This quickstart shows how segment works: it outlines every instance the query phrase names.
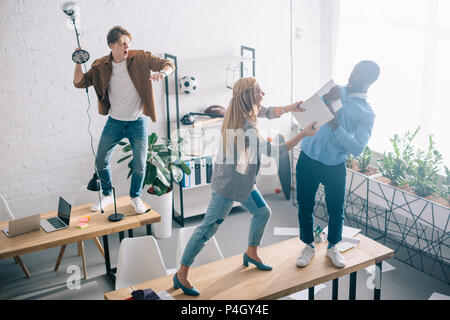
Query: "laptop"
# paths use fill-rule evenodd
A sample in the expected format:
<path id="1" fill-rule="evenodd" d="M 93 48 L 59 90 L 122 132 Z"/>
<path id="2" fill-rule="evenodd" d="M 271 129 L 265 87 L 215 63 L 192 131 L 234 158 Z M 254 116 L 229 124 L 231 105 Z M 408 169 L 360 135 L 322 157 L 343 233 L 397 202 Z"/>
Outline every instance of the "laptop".
<path id="1" fill-rule="evenodd" d="M 23 218 L 16 219 L 9 221 L 8 226 L 8 228 L 4 228 L 3 231 L 8 237 L 13 237 L 22 234 L 37 230 L 39 230 L 40 226 L 40 214 L 36 214 L 31 216 Z"/>
<path id="2" fill-rule="evenodd" d="M 61 197 L 59 197 L 58 213 L 56 217 L 46 219 L 42 219 L 40 222 L 41 227 L 47 232 L 52 232 L 57 230 L 64 229 L 69 227 L 70 220 L 71 206 L 68 202 Z"/>

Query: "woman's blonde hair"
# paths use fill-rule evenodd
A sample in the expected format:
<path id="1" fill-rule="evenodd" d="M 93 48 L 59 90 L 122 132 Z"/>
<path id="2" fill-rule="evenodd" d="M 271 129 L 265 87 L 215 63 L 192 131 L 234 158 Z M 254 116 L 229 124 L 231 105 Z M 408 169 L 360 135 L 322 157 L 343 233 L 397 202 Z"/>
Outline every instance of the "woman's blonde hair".
<path id="1" fill-rule="evenodd" d="M 256 122 L 258 111 L 258 107 L 256 104 L 256 94 L 260 88 L 255 78 L 250 77 L 240 79 L 233 85 L 233 96 L 227 109 L 222 127 L 223 152 L 228 152 L 232 150 L 227 145 L 227 133 L 234 133 L 240 129 L 242 130 L 246 120 L 259 136 L 259 132 L 256 126 Z M 237 142 L 238 137 L 234 136 L 235 145 L 239 145 Z"/>

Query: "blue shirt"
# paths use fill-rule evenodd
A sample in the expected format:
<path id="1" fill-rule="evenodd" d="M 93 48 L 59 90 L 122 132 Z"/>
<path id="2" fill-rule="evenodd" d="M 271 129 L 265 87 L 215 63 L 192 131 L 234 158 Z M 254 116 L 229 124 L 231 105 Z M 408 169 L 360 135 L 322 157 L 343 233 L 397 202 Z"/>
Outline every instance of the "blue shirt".
<path id="1" fill-rule="evenodd" d="M 361 94 L 348 94 L 345 87 L 341 87 L 341 100 L 343 107 L 338 111 L 337 118 L 338 126 L 337 130 L 333 132 L 332 128 L 327 124 L 323 125 L 316 134 L 315 136 L 304 138 L 301 143 L 301 149 L 308 157 L 321 162 L 327 165 L 336 165 L 344 162 L 350 153 L 356 157 L 362 153 L 366 146 L 370 138 L 375 118 L 375 115 L 371 107 L 366 100 L 365 95 Z"/>

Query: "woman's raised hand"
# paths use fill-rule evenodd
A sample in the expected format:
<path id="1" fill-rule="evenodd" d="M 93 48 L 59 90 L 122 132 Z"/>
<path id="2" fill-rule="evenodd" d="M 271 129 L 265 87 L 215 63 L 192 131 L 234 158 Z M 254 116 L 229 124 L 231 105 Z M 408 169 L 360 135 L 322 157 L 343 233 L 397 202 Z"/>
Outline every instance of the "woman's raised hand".
<path id="1" fill-rule="evenodd" d="M 300 106 L 304 102 L 302 101 L 298 101 L 286 107 L 286 110 L 289 112 L 303 112 L 306 110 Z"/>

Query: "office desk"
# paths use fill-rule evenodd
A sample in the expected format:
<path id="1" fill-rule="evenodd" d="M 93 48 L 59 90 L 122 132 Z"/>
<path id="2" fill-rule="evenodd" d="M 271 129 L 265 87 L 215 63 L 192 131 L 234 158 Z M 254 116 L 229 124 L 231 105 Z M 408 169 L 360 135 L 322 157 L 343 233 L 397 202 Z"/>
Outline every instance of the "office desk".
<path id="1" fill-rule="evenodd" d="M 100 236 L 103 236 L 103 241 L 105 252 L 105 260 L 107 273 L 113 276 L 110 262 L 108 240 L 107 235 L 119 232 L 120 238 L 122 239 L 124 230 L 129 230 L 130 237 L 132 234 L 132 229 L 147 225 L 148 228 L 152 223 L 161 222 L 161 217 L 157 212 L 153 210 L 141 215 L 135 215 L 134 209 L 130 206 L 129 196 L 117 198 L 117 212 L 125 215 L 124 219 L 118 222 L 110 222 L 107 217 L 114 212 L 114 205 L 111 205 L 104 209 L 105 213 L 95 212 L 90 211 L 91 204 L 82 205 L 72 208 L 69 228 L 64 229 L 48 233 L 41 228 L 35 231 L 9 238 L 2 232 L 0 232 L 0 259 L 12 257 L 42 250 L 85 240 Z M 82 229 L 76 227 L 80 217 L 90 215 L 88 226 Z M 57 212 L 57 211 L 41 214 L 41 219 L 56 216 Z M 0 229 L 8 227 L 8 222 L 1 222 Z M 144 203 L 147 209 L 150 207 Z"/>
<path id="2" fill-rule="evenodd" d="M 242 254 L 190 269 L 189 280 L 202 293 L 197 297 L 184 295 L 181 289 L 174 290 L 173 286 L 172 275 L 167 276 L 129 287 L 107 293 L 103 296 L 108 300 L 123 300 L 129 298 L 133 290 L 152 288 L 155 292 L 166 291 L 176 299 L 225 300 L 244 300 L 277 299 L 305 289 L 309 288 L 309 298 L 314 299 L 314 286 L 328 281 L 333 280 L 333 299 L 338 299 L 338 278 L 350 273 L 350 299 L 356 299 L 356 272 L 369 266 L 376 264 L 377 268 L 375 283 L 374 299 L 380 299 L 381 289 L 381 262 L 394 257 L 394 251 L 362 235 L 358 235 L 360 242 L 358 246 L 344 253 L 347 263 L 347 267 L 340 269 L 334 266 L 326 254 L 327 241 L 316 245 L 316 255 L 307 267 L 302 268 L 296 267 L 296 261 L 304 246 L 297 237 L 265 247 L 259 248 L 258 253 L 261 259 L 273 267 L 273 271 L 259 271 L 253 264 L 246 268 L 242 264 Z"/>

